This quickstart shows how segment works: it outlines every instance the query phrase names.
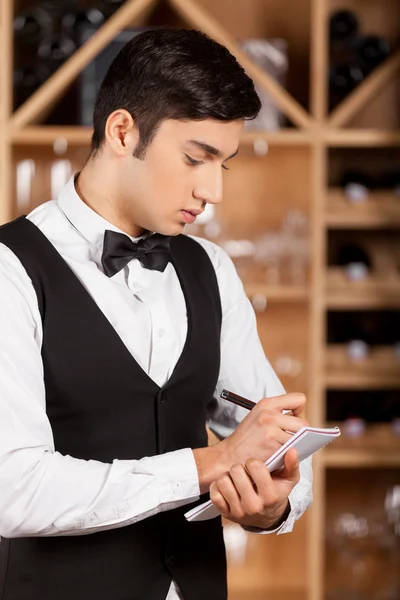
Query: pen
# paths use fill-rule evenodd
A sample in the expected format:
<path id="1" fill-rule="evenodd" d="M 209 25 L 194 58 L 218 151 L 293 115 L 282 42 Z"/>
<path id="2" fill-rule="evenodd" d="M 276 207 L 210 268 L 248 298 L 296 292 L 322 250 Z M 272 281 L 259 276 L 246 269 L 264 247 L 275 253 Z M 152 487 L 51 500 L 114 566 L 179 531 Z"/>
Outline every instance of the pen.
<path id="1" fill-rule="evenodd" d="M 220 397 L 229 401 L 237 405 L 250 410 L 256 406 L 256 403 L 239 395 L 224 389 L 223 389 L 220 395 Z"/>
<path id="2" fill-rule="evenodd" d="M 250 410 L 256 406 L 256 403 L 239 395 L 227 390 L 223 389 L 220 395 L 220 397 L 229 401 L 237 405 Z M 284 414 L 293 416 L 293 411 L 284 411 L 283 410 Z M 293 432 L 287 431 L 287 433 L 291 433 L 293 436 Z"/>

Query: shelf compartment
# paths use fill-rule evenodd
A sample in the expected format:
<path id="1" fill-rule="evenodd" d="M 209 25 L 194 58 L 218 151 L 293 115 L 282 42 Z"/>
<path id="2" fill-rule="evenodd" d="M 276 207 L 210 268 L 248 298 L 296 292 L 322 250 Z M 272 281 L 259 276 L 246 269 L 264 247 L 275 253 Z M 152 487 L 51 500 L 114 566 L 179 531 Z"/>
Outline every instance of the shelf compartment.
<path id="1" fill-rule="evenodd" d="M 370 193 L 368 198 L 363 202 L 359 204 L 352 204 L 346 197 L 341 188 L 335 188 L 330 190 L 328 195 L 327 210 L 325 216 L 325 222 L 327 227 L 337 229 L 358 229 L 381 228 L 393 228 L 400 227 L 400 199 L 394 193 L 387 191 L 379 191 Z"/>
<path id="2" fill-rule="evenodd" d="M 331 267 L 327 270 L 326 281 L 326 305 L 328 309 L 341 309 L 356 310 L 372 308 L 400 308 L 400 277 L 394 274 L 389 274 L 382 275 L 373 273 L 365 279 L 358 281 L 350 281 L 346 276 L 344 269 L 337 267 Z"/>
<path id="3" fill-rule="evenodd" d="M 400 466 L 400 437 L 395 435 L 392 431 L 390 424 L 369 424 L 364 434 L 354 438 L 347 437 L 343 434 L 331 444 L 324 449 L 323 454 L 323 459 L 324 463 L 327 467 L 370 468 L 382 466 Z M 326 427 L 332 427 L 339 424 L 335 423 L 329 423 Z"/>
<path id="4" fill-rule="evenodd" d="M 400 387 L 400 361 L 396 356 L 393 347 L 381 346 L 372 347 L 369 354 L 365 359 L 359 360 L 353 360 L 349 359 L 345 345 L 339 344 L 329 345 L 326 351 L 326 365 L 325 384 L 330 389 L 391 389 Z"/>

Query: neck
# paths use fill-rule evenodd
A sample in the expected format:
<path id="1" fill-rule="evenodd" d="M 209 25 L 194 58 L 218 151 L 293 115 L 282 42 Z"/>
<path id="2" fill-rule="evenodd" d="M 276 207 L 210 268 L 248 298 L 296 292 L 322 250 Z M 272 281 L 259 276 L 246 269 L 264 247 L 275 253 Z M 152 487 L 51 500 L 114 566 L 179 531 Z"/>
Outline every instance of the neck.
<path id="1" fill-rule="evenodd" d="M 134 224 L 124 210 L 119 192 L 118 177 L 117 170 L 110 169 L 109 165 L 103 165 L 101 159 L 95 159 L 90 159 L 80 173 L 75 182 L 75 188 L 77 193 L 83 202 L 103 218 L 129 235 L 133 237 L 140 237 L 146 230 Z"/>

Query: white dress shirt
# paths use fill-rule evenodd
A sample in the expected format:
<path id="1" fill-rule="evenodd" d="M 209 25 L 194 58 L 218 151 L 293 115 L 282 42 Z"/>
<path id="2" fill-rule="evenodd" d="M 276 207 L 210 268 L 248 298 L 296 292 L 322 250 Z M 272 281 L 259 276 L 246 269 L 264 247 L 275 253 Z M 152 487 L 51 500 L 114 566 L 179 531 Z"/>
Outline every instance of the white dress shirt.
<path id="1" fill-rule="evenodd" d="M 156 514 L 191 502 L 199 498 L 199 481 L 192 450 L 188 448 L 138 460 L 115 460 L 110 464 L 64 456 L 55 451 L 52 430 L 47 416 L 41 352 L 42 338 L 42 323 L 36 295 L 30 279 L 16 255 L 4 245 L 0 244 L 0 534 L 7 537 L 78 535 L 124 526 Z M 37 226 L 55 247 L 100 308 L 137 362 L 160 387 L 168 380 L 183 349 L 187 328 L 185 301 L 174 266 L 170 262 L 164 272 L 145 269 L 136 258 L 111 279 L 102 271 L 101 256 L 105 229 L 121 231 L 88 207 L 77 195 L 72 177 L 56 200 L 44 203 L 26 217 Z M 256 401 L 264 397 L 283 394 L 284 390 L 264 354 L 257 332 L 255 315 L 231 260 L 222 249 L 208 240 L 194 238 L 206 251 L 215 269 L 222 303 L 221 364 L 214 403 L 209 415 L 209 427 L 220 437 L 227 437 L 248 412 L 219 398 L 223 387 Z M 290 494 L 291 513 L 276 533 L 287 533 L 312 502 L 312 469 L 310 459 L 301 463 L 301 479 Z M 179 592 L 173 581 L 167 600 L 179 599 Z"/>

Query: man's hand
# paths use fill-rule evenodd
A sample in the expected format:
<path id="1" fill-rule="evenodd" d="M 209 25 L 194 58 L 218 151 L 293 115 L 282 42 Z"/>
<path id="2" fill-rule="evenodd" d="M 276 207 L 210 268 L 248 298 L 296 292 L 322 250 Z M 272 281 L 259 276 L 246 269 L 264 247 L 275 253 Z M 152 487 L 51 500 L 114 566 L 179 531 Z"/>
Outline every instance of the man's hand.
<path id="1" fill-rule="evenodd" d="M 304 394 L 298 393 L 291 393 L 275 397 L 260 400 L 233 432 L 233 433 L 220 443 L 222 449 L 226 455 L 230 467 L 235 464 L 244 464 L 250 458 L 257 458 L 264 462 L 287 441 L 293 436 L 289 432 L 295 433 L 305 426 L 310 426 L 305 419 L 305 410 L 306 398 Z M 292 414 L 283 414 L 283 410 L 290 410 Z"/>
<path id="2" fill-rule="evenodd" d="M 290 449 L 284 457 L 284 467 L 271 475 L 262 461 L 255 458 L 247 459 L 245 466 L 238 464 L 232 466 L 231 470 L 210 485 L 210 497 L 213 503 L 224 517 L 241 525 L 269 529 L 282 517 L 288 505 L 288 496 L 300 478 L 298 458 L 296 449 Z"/>
<path id="3" fill-rule="evenodd" d="M 200 448 L 193 451 L 199 476 L 201 494 L 208 491 L 210 484 L 231 470 L 234 465 L 245 465 L 247 460 L 252 458 L 257 459 L 263 463 L 292 436 L 288 431 L 295 433 L 304 426 L 310 425 L 305 419 L 305 410 L 306 398 L 304 394 L 298 393 L 292 393 L 274 397 L 261 399 L 227 439 L 207 448 Z M 283 410 L 290 410 L 291 414 L 283 414 Z"/>

